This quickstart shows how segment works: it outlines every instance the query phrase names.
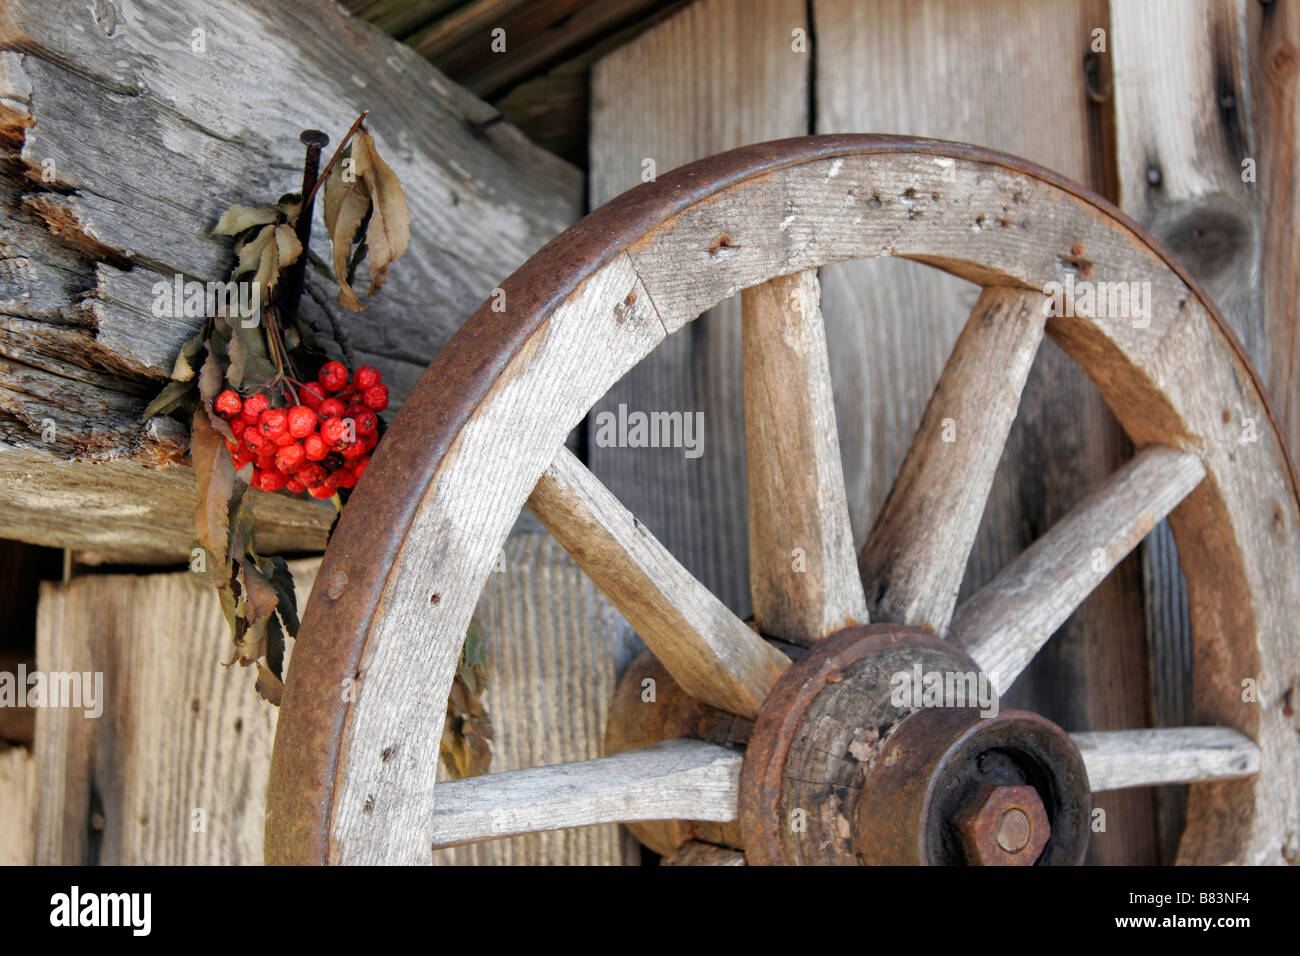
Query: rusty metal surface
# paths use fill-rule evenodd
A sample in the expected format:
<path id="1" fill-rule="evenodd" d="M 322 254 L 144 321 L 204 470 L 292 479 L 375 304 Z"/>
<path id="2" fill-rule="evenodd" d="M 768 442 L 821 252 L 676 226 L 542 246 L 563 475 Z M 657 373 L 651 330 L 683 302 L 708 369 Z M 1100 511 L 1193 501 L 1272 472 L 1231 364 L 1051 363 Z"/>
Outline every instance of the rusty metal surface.
<path id="1" fill-rule="evenodd" d="M 1032 786 L 1023 785 L 1011 786 L 980 783 L 954 818 L 953 823 L 971 865 L 1032 865 L 1038 860 L 1050 837 L 1050 822 L 1042 799 Z"/>
<path id="2" fill-rule="evenodd" d="M 978 670 L 959 649 L 923 629 L 893 624 L 870 624 L 845 628 L 816 644 L 786 670 L 767 696 L 750 735 L 740 779 L 739 816 L 748 865 L 790 865 L 779 834 L 784 816 L 782 808 L 782 783 L 791 744 L 807 711 L 824 688 L 841 680 L 848 667 L 876 654 L 903 648 L 924 648 L 939 651 L 966 662 L 971 671 Z"/>
<path id="3" fill-rule="evenodd" d="M 1003 167 L 1049 183 L 1091 204 L 1156 252 L 1195 293 L 1236 354 L 1244 377 L 1251 380 L 1281 442 L 1281 433 L 1253 367 L 1212 303 L 1190 276 L 1144 230 L 1105 200 L 1058 175 L 1022 159 L 968 145 L 908 137 L 867 135 L 830 135 L 783 140 L 736 149 L 671 171 L 614 199 L 548 243 L 502 285 L 511 308 L 508 323 L 485 302 L 443 348 L 413 388 L 341 517 L 306 608 L 283 698 L 270 774 L 265 856 L 272 863 L 330 863 L 330 824 L 349 705 L 343 692 L 344 680 L 361 678 L 361 663 L 388 579 L 425 490 L 435 481 L 454 439 L 483 400 L 498 375 L 544 325 L 554 309 L 592 273 L 660 223 L 706 197 L 781 168 L 834 157 L 878 153 L 924 153 Z M 1297 489 L 1295 469 L 1281 445 L 1294 495 Z"/>
<path id="4" fill-rule="evenodd" d="M 971 862 L 1001 862 L 990 852 L 990 860 L 970 861 L 964 849 L 960 822 L 971 803 L 978 801 L 982 788 L 1031 787 L 1041 800 L 1051 830 L 1036 861 L 1037 865 L 1076 865 L 1082 863 L 1087 848 L 1092 798 L 1082 758 L 1070 737 L 1055 724 L 1029 711 L 1006 711 L 987 719 L 971 708 L 940 708 L 918 711 L 904 719 L 866 775 L 856 828 L 858 851 L 865 863 L 880 865 L 950 865 Z"/>

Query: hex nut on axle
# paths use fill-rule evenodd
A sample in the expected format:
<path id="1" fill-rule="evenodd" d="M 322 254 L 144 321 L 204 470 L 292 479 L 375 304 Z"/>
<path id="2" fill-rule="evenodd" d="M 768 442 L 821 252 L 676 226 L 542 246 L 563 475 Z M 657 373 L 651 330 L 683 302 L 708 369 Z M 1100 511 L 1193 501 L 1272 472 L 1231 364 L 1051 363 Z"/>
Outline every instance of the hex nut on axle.
<path id="1" fill-rule="evenodd" d="M 1032 865 L 1040 856 L 1050 837 L 1050 826 L 1046 810 L 1038 793 L 1032 786 L 998 786 L 981 783 L 953 819 L 953 824 L 971 865 Z"/>

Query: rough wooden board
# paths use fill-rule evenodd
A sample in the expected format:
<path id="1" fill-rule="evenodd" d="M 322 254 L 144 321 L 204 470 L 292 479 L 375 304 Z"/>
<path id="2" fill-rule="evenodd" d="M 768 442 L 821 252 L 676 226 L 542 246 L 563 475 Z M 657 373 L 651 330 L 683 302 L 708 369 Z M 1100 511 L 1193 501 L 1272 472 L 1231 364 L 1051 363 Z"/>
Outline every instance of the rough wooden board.
<path id="1" fill-rule="evenodd" d="M 264 793 L 276 712 L 256 698 L 250 671 L 220 667 L 230 639 L 213 593 L 189 573 L 86 576 L 64 586 L 46 585 L 40 605 L 39 663 L 44 670 L 102 669 L 108 703 L 98 722 L 64 710 L 39 709 L 33 776 L 40 775 L 39 858 L 40 863 L 253 864 L 262 862 Z M 598 757 L 617 661 L 607 650 L 618 616 L 550 536 L 535 534 L 512 537 L 484 593 L 477 613 L 488 643 L 488 688 L 484 700 L 495 728 L 493 771 Z M 605 826 L 526 836 L 436 852 L 436 864 L 619 864 L 626 859 L 617 826 Z M 319 560 L 292 561 L 300 598 L 312 587 Z M 102 807 L 104 827 L 97 849 L 86 840 L 93 791 Z M 189 815 L 196 806 L 208 810 L 207 833 L 191 833 Z M 11 797 L 0 796 L 7 821 Z M 8 791 L 0 768 L 0 793 Z"/>
<path id="2" fill-rule="evenodd" d="M 378 365 L 393 382 L 395 408 L 435 350 L 501 279 L 579 213 L 581 203 L 578 171 L 532 145 L 506 124 L 476 135 L 466 124 L 492 114 L 491 108 L 451 83 L 413 52 L 327 3 L 168 3 L 146 0 L 69 12 L 51 0 L 23 0 L 0 12 L 0 248 L 5 251 L 0 288 L 0 450 L 22 450 L 24 474 L 49 469 L 54 484 L 75 488 L 75 475 L 56 475 L 59 460 L 175 461 L 182 439 L 173 430 L 152 436 L 139 428 L 138 415 L 170 371 L 171 357 L 203 320 L 153 316 L 153 283 L 180 274 L 199 281 L 222 278 L 231 264 L 228 242 L 206 237 L 225 205 L 273 200 L 301 183 L 301 129 L 322 126 L 336 138 L 364 107 L 381 150 L 404 184 L 415 225 L 410 249 L 369 311 L 357 316 L 333 305 L 334 288 L 309 270 L 304 313 L 323 322 L 322 303 L 340 316 L 361 360 Z M 88 508 L 79 515 L 94 537 L 72 524 L 43 530 L 38 501 L 20 485 L 0 481 L 0 500 L 9 515 L 8 535 L 47 544 L 112 552 L 113 541 Z M 124 533 L 113 557 L 122 560 L 175 560 L 189 550 L 189 536 L 176 536 L 175 502 L 162 487 L 152 501 L 152 473 L 144 472 L 118 498 L 148 508 L 148 518 L 165 531 L 148 538 Z M 329 517 L 319 509 L 295 549 L 315 548 Z M 194 30 L 204 30 L 205 52 L 191 51 Z M 54 162 L 55 182 L 41 181 L 45 160 Z M 312 248 L 325 254 L 324 230 L 317 228 Z"/>
<path id="3" fill-rule="evenodd" d="M 1300 50 L 1300 8 L 1288 3 L 1246 4 L 1250 26 L 1251 52 L 1249 86 L 1253 99 L 1254 143 L 1260 208 L 1266 211 L 1262 221 L 1261 266 L 1263 318 L 1268 349 L 1266 374 L 1273 405 L 1294 456 L 1300 447 L 1300 378 L 1300 322 L 1295 321 L 1294 304 L 1300 300 L 1300 257 L 1294 225 L 1300 217 L 1300 149 L 1296 148 L 1300 132 L 1300 70 L 1296 69 Z"/>
<path id="4" fill-rule="evenodd" d="M 31 751 L 23 747 L 6 748 L 0 745 L 0 788 L 0 866 L 21 866 L 34 864 L 36 804 L 36 773 Z"/>
<path id="5" fill-rule="evenodd" d="M 642 181 L 643 159 L 653 160 L 657 174 L 730 147 L 808 132 L 807 86 L 812 54 L 792 51 L 792 30 L 807 30 L 805 3 L 797 0 L 701 0 L 601 60 L 593 70 L 590 200 L 593 208 Z M 629 410 L 704 412 L 704 455 L 688 461 L 680 449 L 603 448 L 590 441 L 588 463 L 594 472 L 691 572 L 741 618 L 751 612 L 747 554 L 747 517 L 739 299 L 724 303 L 683 335 L 673 337 L 611 390 L 593 410 L 593 416 L 626 403 Z"/>
<path id="6" fill-rule="evenodd" d="M 1108 27 L 1105 3 L 1007 0 L 973 4 L 950 0 L 889 0 L 867 4 L 844 0 L 814 0 L 817 132 L 888 131 L 971 142 L 1024 156 L 1094 188 L 1102 187 L 1102 143 L 1089 108 L 1082 65 L 1095 27 Z M 860 545 L 903 460 L 932 389 L 979 289 L 907 262 L 835 265 L 823 271 L 824 302 L 851 512 Z M 1128 444 L 1085 377 L 1048 341 L 1033 366 L 971 556 L 960 597 L 965 598 L 1108 476 L 1129 454 Z M 1041 712 L 1067 727 L 1125 727 L 1145 724 L 1146 673 L 1137 563 L 1129 561 L 1112 576 L 1048 647 L 1008 703 Z M 1105 839 L 1093 840 L 1091 858 L 1098 862 L 1137 862 L 1154 858 L 1151 808 L 1139 794 L 1105 798 L 1112 826 Z M 902 313 L 907 333 L 887 320 Z"/>

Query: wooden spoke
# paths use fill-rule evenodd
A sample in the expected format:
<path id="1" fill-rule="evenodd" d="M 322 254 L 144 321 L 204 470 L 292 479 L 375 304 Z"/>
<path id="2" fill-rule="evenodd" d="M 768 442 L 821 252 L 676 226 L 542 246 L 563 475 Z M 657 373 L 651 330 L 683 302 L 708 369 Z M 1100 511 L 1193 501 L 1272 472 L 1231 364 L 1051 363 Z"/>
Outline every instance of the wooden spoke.
<path id="1" fill-rule="evenodd" d="M 1020 396 L 1045 328 L 1048 299 L 1037 291 L 1006 287 L 987 287 L 981 295 L 954 348 L 927 407 L 917 433 L 861 555 L 859 565 L 873 619 L 929 627 L 940 635 L 946 631 L 1001 453 L 1019 405 Z"/>
<path id="2" fill-rule="evenodd" d="M 948 638 L 961 644 L 1002 693 L 1006 691 L 1040 648 L 1099 583 L 1138 543 L 1204 479 L 1204 467 L 1197 455 L 1162 446 L 1151 446 L 1140 453 L 1011 563 L 958 610 Z"/>
<path id="3" fill-rule="evenodd" d="M 439 784 L 435 798 L 433 844 L 437 848 L 533 832 L 616 822 L 673 819 L 728 821 L 736 817 L 742 753 L 697 740 L 676 739 L 596 760 L 504 772 Z"/>
<path id="4" fill-rule="evenodd" d="M 1143 786 L 1200 782 L 1249 776 L 1260 770 L 1260 750 L 1252 740 L 1236 730 L 1220 727 L 1184 727 L 1178 728 L 1075 733 L 1071 735 L 1083 756 L 1092 792 Z"/>
<path id="5" fill-rule="evenodd" d="M 820 288 L 815 269 L 776 278 L 742 293 L 745 432 L 747 441 L 750 577 L 755 616 L 764 634 L 807 646 L 844 626 L 867 623 L 867 607 L 856 565 L 835 418 L 824 325 L 819 305 Z"/>
<path id="6" fill-rule="evenodd" d="M 529 506 L 621 613 L 686 691 L 703 702 L 749 717 L 755 716 L 768 691 L 790 661 L 758 636 L 685 569 L 570 451 L 563 448 L 530 496 Z"/>

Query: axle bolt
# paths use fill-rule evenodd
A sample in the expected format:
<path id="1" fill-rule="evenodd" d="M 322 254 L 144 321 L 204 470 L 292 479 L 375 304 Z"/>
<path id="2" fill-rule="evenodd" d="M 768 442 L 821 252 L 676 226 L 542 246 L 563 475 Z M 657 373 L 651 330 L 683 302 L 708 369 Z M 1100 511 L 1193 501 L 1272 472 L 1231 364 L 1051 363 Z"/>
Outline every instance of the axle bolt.
<path id="1" fill-rule="evenodd" d="M 973 865 L 1032 865 L 1040 856 L 1050 837 L 1050 827 L 1045 808 L 1036 790 L 1030 786 L 1000 786 L 980 783 L 975 789 L 970 798 L 952 819 L 969 863 Z"/>

